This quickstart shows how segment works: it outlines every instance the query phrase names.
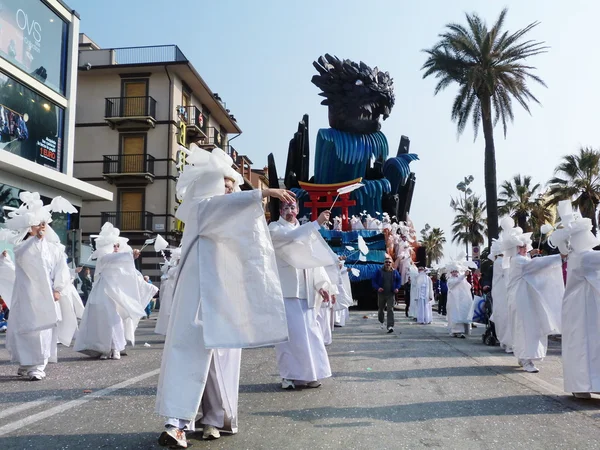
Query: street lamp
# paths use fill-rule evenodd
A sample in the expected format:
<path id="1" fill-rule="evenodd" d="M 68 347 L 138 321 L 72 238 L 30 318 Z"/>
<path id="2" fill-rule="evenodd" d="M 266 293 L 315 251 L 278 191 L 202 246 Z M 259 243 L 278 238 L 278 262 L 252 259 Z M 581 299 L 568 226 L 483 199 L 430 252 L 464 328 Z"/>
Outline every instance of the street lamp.
<path id="1" fill-rule="evenodd" d="M 464 178 L 464 180 L 458 183 L 456 187 L 459 191 L 464 193 L 464 205 L 466 208 L 467 200 L 468 196 L 472 195 L 472 189 L 468 187 L 474 179 L 473 175 L 469 175 L 469 176 Z M 465 241 L 466 251 L 466 258 L 468 261 L 468 240 Z M 468 237 L 469 229 L 468 224 L 466 227 L 466 234 Z"/>

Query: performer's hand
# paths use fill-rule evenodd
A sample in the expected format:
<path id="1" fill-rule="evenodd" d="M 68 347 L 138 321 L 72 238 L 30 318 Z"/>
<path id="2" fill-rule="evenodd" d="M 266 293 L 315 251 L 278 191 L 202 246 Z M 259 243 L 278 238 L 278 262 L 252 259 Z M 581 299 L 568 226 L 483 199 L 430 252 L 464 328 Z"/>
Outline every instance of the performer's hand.
<path id="1" fill-rule="evenodd" d="M 58 291 L 53 291 L 53 295 L 54 301 L 59 301 L 60 297 L 61 297 L 61 293 Z"/>
<path id="2" fill-rule="evenodd" d="M 139 249 L 134 249 L 133 252 L 133 258 L 136 259 L 140 256 L 141 253 Z"/>
<path id="3" fill-rule="evenodd" d="M 76 273 L 80 273 L 83 268 L 84 267 L 77 267 L 75 270 Z"/>
<path id="4" fill-rule="evenodd" d="M 269 188 L 262 191 L 263 197 L 264 198 L 268 196 L 276 198 L 286 203 L 292 203 L 296 202 L 296 198 L 295 194 L 291 191 L 284 189 Z"/>
<path id="5" fill-rule="evenodd" d="M 321 225 L 329 221 L 331 212 L 328 210 L 320 213 L 319 217 L 317 219 L 318 224 Z"/>
<path id="6" fill-rule="evenodd" d="M 336 296 L 334 295 L 331 296 L 331 301 L 332 305 L 336 303 Z"/>
<path id="7" fill-rule="evenodd" d="M 327 291 L 321 288 L 320 290 L 319 288 L 319 294 L 323 297 L 323 301 L 325 302 L 329 302 L 330 299 L 329 294 Z"/>
<path id="8" fill-rule="evenodd" d="M 541 251 L 537 249 L 533 249 L 534 250 L 531 250 L 530 254 L 532 255 L 530 256 L 535 256 L 541 254 Z"/>
<path id="9" fill-rule="evenodd" d="M 379 288 L 378 291 L 379 292 L 381 293 L 385 291 L 384 290 L 383 288 Z"/>

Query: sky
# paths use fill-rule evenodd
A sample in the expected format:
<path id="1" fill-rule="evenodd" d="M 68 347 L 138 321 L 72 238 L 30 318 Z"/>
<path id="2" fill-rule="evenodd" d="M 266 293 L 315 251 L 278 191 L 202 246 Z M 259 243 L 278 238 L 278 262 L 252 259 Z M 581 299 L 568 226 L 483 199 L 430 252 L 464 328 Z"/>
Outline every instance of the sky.
<path id="1" fill-rule="evenodd" d="M 505 29 L 514 31 L 536 21 L 541 23 L 529 34 L 529 38 L 543 41 L 550 47 L 547 53 L 529 60 L 548 87 L 530 86 L 542 105 L 531 105 L 531 116 L 517 105 L 514 109 L 515 117 L 505 139 L 500 125 L 495 130 L 498 183 L 517 174 L 530 175 L 534 182 L 545 185 L 563 156 L 577 151 L 582 146 L 598 147 L 600 136 L 598 120 L 600 59 L 596 58 L 596 21 L 600 14 L 600 2 L 579 0 L 512 0 L 503 2 L 484 0 L 424 0 L 420 2 L 401 0 L 305 0 L 300 2 L 284 0 L 181 0 L 174 2 L 159 0 L 64 0 L 81 15 L 81 29 L 103 48 L 171 44 L 177 44 L 213 91 L 219 94 L 236 118 L 244 132 L 231 143 L 242 154 L 247 154 L 257 169 L 266 166 L 268 153 L 274 153 L 280 176 L 284 173 L 288 144 L 304 113 L 310 116 L 311 161 L 313 161 L 317 129 L 328 127 L 326 107 L 320 105 L 319 89 L 309 81 L 315 73 L 312 62 L 325 53 L 379 67 L 394 78 L 396 102 L 391 114 L 382 127 L 390 145 L 390 154 L 395 155 L 402 134 L 411 140 L 410 151 L 419 155 L 420 160 L 410 164 L 417 179 L 410 215 L 418 232 L 426 223 L 443 229 L 449 242 L 454 214 L 449 205 L 450 197 L 457 194 L 456 184 L 469 175 L 474 175 L 473 190 L 484 198 L 484 140 L 481 132 L 476 142 L 470 126 L 459 139 L 450 117 L 451 105 L 457 90 L 454 85 L 434 97 L 435 79 L 422 79 L 422 66 L 426 58 L 421 49 L 432 47 L 446 23 L 464 22 L 465 12 L 476 12 L 491 25 L 504 6 L 509 9 Z M 444 258 L 455 257 L 465 248 L 447 244 Z"/>

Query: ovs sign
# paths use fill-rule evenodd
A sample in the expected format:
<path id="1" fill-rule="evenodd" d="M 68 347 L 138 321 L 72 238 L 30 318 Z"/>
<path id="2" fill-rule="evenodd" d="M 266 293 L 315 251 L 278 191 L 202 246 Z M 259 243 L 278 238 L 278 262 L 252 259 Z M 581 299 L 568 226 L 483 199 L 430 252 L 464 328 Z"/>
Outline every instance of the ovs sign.
<path id="1" fill-rule="evenodd" d="M 31 17 L 22 9 L 18 9 L 16 13 L 16 22 L 18 27 L 22 30 L 24 34 L 24 38 L 25 42 L 39 49 L 41 45 L 42 39 L 42 27 L 40 23 L 35 18 Z"/>

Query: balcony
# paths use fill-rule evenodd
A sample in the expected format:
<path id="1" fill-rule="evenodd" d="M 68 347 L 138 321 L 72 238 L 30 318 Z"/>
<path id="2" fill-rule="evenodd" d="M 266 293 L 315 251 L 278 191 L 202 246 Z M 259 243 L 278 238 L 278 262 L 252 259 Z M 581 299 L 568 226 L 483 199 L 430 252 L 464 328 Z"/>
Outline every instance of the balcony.
<path id="1" fill-rule="evenodd" d="M 154 166 L 155 164 L 155 159 L 153 156 L 144 154 L 129 154 L 125 155 L 103 155 L 103 177 L 111 184 L 123 185 L 145 183 L 153 183 L 155 176 Z"/>
<path id="2" fill-rule="evenodd" d="M 223 149 L 225 140 L 223 135 L 214 127 L 208 127 L 207 130 L 206 137 L 198 142 L 197 145 L 202 148 L 209 150 L 211 150 L 217 147 Z"/>
<path id="3" fill-rule="evenodd" d="M 139 129 L 140 127 L 149 129 L 154 127 L 156 123 L 156 100 L 150 96 L 142 96 L 138 97 L 114 97 L 105 99 L 105 121 L 113 128 L 124 129 L 134 127 Z"/>
<path id="4" fill-rule="evenodd" d="M 122 65 L 151 65 L 171 63 L 189 62 L 177 45 L 160 45 L 158 46 L 128 47 L 122 48 L 81 50 L 79 53 L 79 67 Z"/>
<path id="5" fill-rule="evenodd" d="M 208 135 L 208 120 L 201 110 L 195 106 L 180 107 L 180 116 L 187 125 L 186 131 L 188 142 L 195 142 L 207 139 Z"/>
<path id="6" fill-rule="evenodd" d="M 153 226 L 154 216 L 152 213 L 144 211 L 114 211 L 110 212 L 101 212 L 101 223 L 110 222 L 114 226 L 124 232 L 134 232 L 153 233 Z"/>

